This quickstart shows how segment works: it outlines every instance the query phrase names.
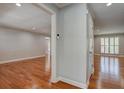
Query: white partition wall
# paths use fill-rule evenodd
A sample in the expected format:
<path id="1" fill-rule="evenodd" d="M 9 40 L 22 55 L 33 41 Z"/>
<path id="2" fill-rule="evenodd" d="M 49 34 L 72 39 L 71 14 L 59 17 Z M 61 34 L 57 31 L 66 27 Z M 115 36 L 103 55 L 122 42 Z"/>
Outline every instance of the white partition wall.
<path id="1" fill-rule="evenodd" d="M 89 78 L 90 80 L 91 75 L 94 71 L 94 36 L 93 32 L 94 28 L 92 16 L 91 16 L 90 12 L 88 12 L 87 17 L 87 46 L 88 44 L 87 53 L 87 85 L 89 82 Z"/>
<path id="2" fill-rule="evenodd" d="M 88 53 L 87 55 L 88 49 L 88 45 L 89 39 L 88 34 L 87 13 L 88 15 L 87 5 L 85 4 L 71 4 L 67 6 L 57 10 L 60 10 L 58 11 L 57 12 L 55 7 L 51 7 L 52 6 L 48 4 L 46 5 L 50 7 L 54 10 L 56 11 L 57 17 L 57 34 L 59 34 L 59 38 L 57 39 L 56 46 L 56 70 L 58 82 L 60 80 L 73 85 L 77 86 L 81 88 L 87 88 L 88 85 L 87 80 L 87 75 L 88 71 L 87 67 L 88 63 Z"/>
<path id="3" fill-rule="evenodd" d="M 86 88 L 87 87 L 86 76 L 87 54 L 87 42 L 86 44 L 87 38 L 87 21 L 86 16 L 87 18 L 87 13 L 86 4 L 72 4 L 66 7 L 61 9 L 59 14 L 60 28 L 59 30 L 61 31 L 60 37 L 61 39 L 61 47 L 63 55 L 60 57 L 59 66 L 59 74 L 60 78 L 59 79 L 68 83 L 78 86 L 82 88 Z"/>

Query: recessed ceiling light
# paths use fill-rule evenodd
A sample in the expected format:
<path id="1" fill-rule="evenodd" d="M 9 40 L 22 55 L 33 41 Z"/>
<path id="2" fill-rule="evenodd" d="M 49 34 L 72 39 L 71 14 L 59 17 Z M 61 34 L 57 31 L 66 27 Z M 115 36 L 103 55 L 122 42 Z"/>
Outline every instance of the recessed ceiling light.
<path id="1" fill-rule="evenodd" d="M 112 5 L 112 3 L 107 3 L 106 6 L 108 6 Z"/>
<path id="2" fill-rule="evenodd" d="M 20 7 L 22 5 L 20 3 L 16 3 L 16 6 Z"/>
<path id="3" fill-rule="evenodd" d="M 45 37 L 46 40 L 51 39 L 49 37 Z"/>

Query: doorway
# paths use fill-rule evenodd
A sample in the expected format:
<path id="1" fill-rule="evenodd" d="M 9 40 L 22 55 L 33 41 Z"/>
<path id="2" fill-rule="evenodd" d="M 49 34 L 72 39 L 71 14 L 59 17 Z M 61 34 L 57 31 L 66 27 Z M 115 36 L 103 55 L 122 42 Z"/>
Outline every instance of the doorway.
<path id="1" fill-rule="evenodd" d="M 36 3 L 38 4 L 32 4 L 35 6 L 43 10 L 47 13 L 51 15 L 51 42 L 50 40 L 51 44 L 50 49 L 51 58 L 50 62 L 51 60 L 51 82 L 57 82 L 56 71 L 56 12 L 46 5 L 41 3 Z"/>
<path id="2" fill-rule="evenodd" d="M 45 69 L 46 71 L 51 72 L 51 57 L 50 50 L 51 52 L 50 48 L 50 44 L 51 38 L 49 37 L 45 37 L 46 47 L 45 45 L 46 49 L 45 52 L 46 56 L 45 54 L 46 60 L 46 64 L 45 67 L 46 65 Z"/>

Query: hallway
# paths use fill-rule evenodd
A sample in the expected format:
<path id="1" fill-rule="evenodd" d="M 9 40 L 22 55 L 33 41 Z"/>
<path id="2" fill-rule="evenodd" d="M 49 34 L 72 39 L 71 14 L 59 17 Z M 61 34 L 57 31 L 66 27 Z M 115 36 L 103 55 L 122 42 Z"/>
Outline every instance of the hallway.
<path id="1" fill-rule="evenodd" d="M 94 64 L 95 62 L 94 66 L 95 70 L 93 75 L 91 76 L 90 83 L 88 88 L 92 89 L 96 88 L 103 89 L 119 89 L 117 88 L 121 89 L 124 88 L 124 57 L 115 57 L 99 56 L 95 56 L 94 59 Z"/>

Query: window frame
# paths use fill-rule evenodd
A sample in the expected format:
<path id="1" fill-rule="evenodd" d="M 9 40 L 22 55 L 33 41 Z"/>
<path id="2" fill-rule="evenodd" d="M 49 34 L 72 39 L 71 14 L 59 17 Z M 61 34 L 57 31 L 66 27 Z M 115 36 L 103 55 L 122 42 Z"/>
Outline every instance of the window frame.
<path id="1" fill-rule="evenodd" d="M 115 36 L 113 37 L 101 37 L 100 40 L 100 45 L 101 51 L 100 49 L 101 53 L 102 54 L 119 54 L 119 37 Z M 113 44 L 111 43 L 112 41 L 113 38 Z M 112 46 L 113 48 L 111 52 L 111 50 Z M 107 45 L 106 41 L 107 42 L 109 43 Z M 107 39 L 108 39 L 109 40 L 107 40 Z M 116 51 L 116 49 L 117 49 L 117 50 Z M 106 52 L 106 50 L 107 50 L 107 51 Z"/>

